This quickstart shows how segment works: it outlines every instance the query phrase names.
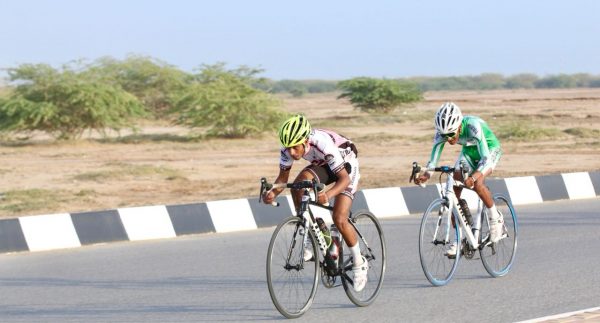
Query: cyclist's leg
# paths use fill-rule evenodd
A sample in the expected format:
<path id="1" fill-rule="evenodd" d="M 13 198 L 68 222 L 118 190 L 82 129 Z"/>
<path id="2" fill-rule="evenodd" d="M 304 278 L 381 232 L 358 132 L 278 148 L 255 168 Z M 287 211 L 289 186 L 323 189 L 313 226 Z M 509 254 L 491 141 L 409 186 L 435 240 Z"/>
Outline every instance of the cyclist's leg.
<path id="1" fill-rule="evenodd" d="M 500 238 L 502 234 L 502 218 L 498 212 L 491 193 L 485 183 L 486 178 L 493 172 L 501 156 L 501 149 L 494 149 L 490 151 L 489 161 L 479 172 L 477 180 L 474 185 L 474 189 L 487 209 L 488 219 L 490 226 L 490 233 L 492 242 L 497 242 Z"/>
<path id="2" fill-rule="evenodd" d="M 494 204 L 491 193 L 485 184 L 485 180 L 494 170 L 501 156 L 501 150 L 498 148 L 490 150 L 490 155 L 486 159 L 483 168 L 479 169 L 481 162 L 481 157 L 477 149 L 472 147 L 463 147 L 458 161 L 457 159 L 456 166 L 459 165 L 461 158 L 467 162 L 470 168 L 469 173 L 469 177 L 476 173 L 477 179 L 474 184 L 473 190 L 477 193 L 487 208 L 491 208 Z"/>
<path id="3" fill-rule="evenodd" d="M 335 223 L 347 244 L 352 255 L 353 265 L 352 269 L 353 275 L 353 289 L 358 292 L 363 290 L 368 280 L 368 263 L 363 255 L 362 256 L 356 233 L 353 226 L 348 221 L 348 217 L 352 204 L 352 199 L 345 190 L 344 192 L 336 196 L 333 214 L 333 219 Z"/>
<path id="4" fill-rule="evenodd" d="M 474 190 L 478 195 L 481 199 L 485 206 L 489 209 L 493 207 L 494 203 L 491 193 L 488 188 L 485 182 L 486 177 L 492 173 L 492 169 L 490 168 L 483 171 L 476 181 L 474 186 Z"/>
<path id="5" fill-rule="evenodd" d="M 455 169 L 459 169 L 461 164 L 469 166 L 468 173 L 470 174 L 474 168 L 473 162 L 471 158 L 466 153 L 464 148 L 459 155 L 454 165 Z M 445 255 L 453 259 L 456 255 L 458 250 L 460 249 L 459 244 L 455 239 L 456 235 L 453 234 L 449 245 L 446 251 Z M 456 180 L 464 182 L 463 174 L 459 171 L 455 171 L 452 177 Z M 455 186 L 453 189 L 456 196 L 460 201 L 463 188 Z M 451 217 L 452 228 L 456 228 L 455 223 L 455 218 Z"/>
<path id="6" fill-rule="evenodd" d="M 357 239 L 355 231 L 353 227 L 349 224 L 348 220 L 348 216 L 353 202 L 351 198 L 347 195 L 342 193 L 336 196 L 333 211 L 332 217 L 334 222 L 348 246 L 352 247 L 357 245 Z"/>
<path id="7" fill-rule="evenodd" d="M 362 256 L 356 233 L 353 226 L 348 221 L 348 217 L 350 213 L 354 195 L 357 190 L 360 177 L 359 167 L 357 159 L 352 159 L 344 165 L 350 177 L 350 182 L 343 192 L 339 194 L 335 197 L 335 201 L 333 213 L 333 219 L 349 248 L 352 255 L 353 263 L 353 287 L 356 292 L 360 292 L 364 289 L 368 279 L 368 271 L 369 265 L 364 256 Z"/>
<path id="8" fill-rule="evenodd" d="M 323 171 L 321 166 L 309 165 L 302 170 L 297 176 L 294 180 L 294 183 L 307 180 L 311 181 L 311 180 L 315 179 L 320 182 L 320 174 L 322 178 Z M 291 191 L 294 204 L 297 211 L 299 206 L 302 197 L 303 191 L 301 190 L 292 190 Z M 305 245 L 304 256 L 304 261 L 310 261 L 314 259 L 314 256 L 309 245 Z M 309 243 L 309 240 L 305 240 L 305 242 Z"/>
<path id="9" fill-rule="evenodd" d="M 349 216 L 353 201 L 355 192 L 357 191 L 358 183 L 360 176 L 358 164 L 358 160 L 354 159 L 344 165 L 350 177 L 350 182 L 343 192 L 337 195 L 335 198 L 334 208 L 332 217 L 334 222 L 338 228 L 344 239 L 349 247 L 358 247 L 356 233 L 354 229 L 348 222 L 348 216 Z M 358 249 L 357 252 L 359 252 L 355 256 L 360 256 L 360 250 Z"/>
<path id="10" fill-rule="evenodd" d="M 473 161 L 465 151 L 464 148 L 459 155 L 454 165 L 455 169 L 459 168 L 461 164 L 465 164 L 469 167 L 468 172 L 468 174 L 471 174 L 473 169 L 475 168 L 474 162 Z M 453 176 L 455 180 L 462 181 L 464 182 L 463 174 L 459 171 L 455 171 Z M 458 199 L 459 198 L 460 199 L 462 191 L 462 187 L 454 187 L 453 189 Z"/>
<path id="11" fill-rule="evenodd" d="M 320 183 L 327 185 L 331 183 L 327 174 L 327 172 L 324 168 L 328 166 L 323 166 L 309 165 L 302 170 L 297 176 L 294 181 L 294 183 L 307 180 L 311 181 L 315 179 Z M 292 190 L 291 191 L 294 204 L 297 210 L 300 203 L 303 191 L 301 190 Z"/>

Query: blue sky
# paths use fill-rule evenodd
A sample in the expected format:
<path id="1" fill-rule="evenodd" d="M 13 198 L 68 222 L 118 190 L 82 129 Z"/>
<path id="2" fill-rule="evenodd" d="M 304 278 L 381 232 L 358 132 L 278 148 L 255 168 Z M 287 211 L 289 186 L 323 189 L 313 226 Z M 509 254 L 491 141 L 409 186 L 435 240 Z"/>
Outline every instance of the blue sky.
<path id="1" fill-rule="evenodd" d="M 0 68 L 13 67 L 23 63 L 48 63 L 56 66 L 77 59 L 93 60 L 106 55 L 121 59 L 130 54 L 153 56 L 189 72 L 202 64 L 225 62 L 232 68 L 241 65 L 264 68 L 263 76 L 275 79 L 344 79 L 357 76 L 388 77 L 471 75 L 490 73 L 509 75 L 520 73 L 534 73 L 539 75 L 583 73 L 600 74 L 600 1 L 590 0 L 417 1 L 356 1 L 320 0 L 289 1 L 279 0 L 214 1 L 68 0 L 0 0 Z"/>

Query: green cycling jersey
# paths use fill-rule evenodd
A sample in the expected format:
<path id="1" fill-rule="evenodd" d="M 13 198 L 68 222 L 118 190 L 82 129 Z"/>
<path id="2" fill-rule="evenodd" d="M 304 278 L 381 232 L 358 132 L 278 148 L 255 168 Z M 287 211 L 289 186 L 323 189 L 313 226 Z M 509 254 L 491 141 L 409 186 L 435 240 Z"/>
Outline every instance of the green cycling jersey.
<path id="1" fill-rule="evenodd" d="M 494 166 L 501 154 L 500 144 L 497 138 L 484 120 L 475 116 L 464 116 L 461 124 L 458 142 L 457 143 L 463 146 L 461 154 L 465 156 L 473 168 L 481 172 L 485 169 Z M 436 167 L 446 142 L 446 139 L 436 132 L 430 159 L 427 167 Z"/>

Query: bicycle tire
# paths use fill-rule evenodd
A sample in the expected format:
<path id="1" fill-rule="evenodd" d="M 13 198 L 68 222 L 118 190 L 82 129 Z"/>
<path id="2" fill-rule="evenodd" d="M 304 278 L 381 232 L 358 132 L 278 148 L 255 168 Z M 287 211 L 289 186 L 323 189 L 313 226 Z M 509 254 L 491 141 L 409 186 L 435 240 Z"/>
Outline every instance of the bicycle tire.
<path id="1" fill-rule="evenodd" d="M 385 273 L 386 265 L 386 246 L 384 234 L 380 224 L 376 217 L 371 212 L 364 210 L 360 210 L 353 214 L 349 220 L 353 222 L 357 229 L 367 242 L 369 249 L 364 243 L 362 239 L 358 237 L 361 253 L 367 259 L 369 266 L 367 283 L 361 292 L 355 292 L 352 282 L 353 276 L 352 267 L 353 261 L 350 249 L 347 245 L 343 246 L 343 258 L 342 283 L 345 291 L 349 299 L 357 306 L 362 307 L 367 306 L 373 303 L 377 297 L 381 289 Z"/>
<path id="2" fill-rule="evenodd" d="M 445 254 L 447 246 L 443 241 L 445 241 L 445 230 L 441 229 L 453 225 L 447 223 L 450 218 L 446 215 L 448 211 L 445 200 L 441 198 L 432 202 L 424 213 L 421 221 L 419 237 L 419 254 L 421 266 L 426 277 L 433 286 L 443 286 L 449 283 L 457 269 L 460 258 L 460 243 L 457 247 L 457 255 L 452 259 Z M 458 221 L 454 221 L 454 234 L 456 241 L 461 241 L 460 236 L 460 230 L 458 230 Z M 449 242 L 453 240 L 451 231 L 449 234 Z M 441 230 L 435 230 L 438 225 Z"/>
<path id="3" fill-rule="evenodd" d="M 481 213 L 481 220 L 482 226 L 480 239 L 485 245 L 480 248 L 480 254 L 483 265 L 487 272 L 494 278 L 505 276 L 510 270 L 514 262 L 517 250 L 518 228 L 517 216 L 511 203 L 506 197 L 500 194 L 493 195 L 495 206 L 503 216 L 504 222 L 504 231 L 505 237 L 496 243 L 488 244 L 485 242 L 488 238 L 489 234 L 489 223 L 487 217 L 486 212 Z"/>
<path id="4" fill-rule="evenodd" d="M 297 318 L 303 315 L 311 306 L 317 291 L 319 272 L 319 255 L 316 241 L 311 231 L 303 228 L 302 219 L 294 216 L 287 218 L 276 227 L 269 244 L 266 263 L 267 281 L 270 296 L 277 310 L 284 316 L 288 318 Z M 305 234 L 309 234 L 307 248 L 312 249 L 313 261 L 302 261 L 304 250 L 303 238 L 300 227 Z"/>

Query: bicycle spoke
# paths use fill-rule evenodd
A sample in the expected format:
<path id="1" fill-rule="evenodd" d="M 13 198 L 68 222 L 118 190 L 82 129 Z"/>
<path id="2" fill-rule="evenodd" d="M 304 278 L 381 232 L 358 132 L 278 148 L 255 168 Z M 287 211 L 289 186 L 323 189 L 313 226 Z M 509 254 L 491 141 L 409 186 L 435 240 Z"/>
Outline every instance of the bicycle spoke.
<path id="1" fill-rule="evenodd" d="M 296 217 L 290 217 L 278 226 L 274 232 L 269 247 L 267 258 L 267 281 L 271 299 L 280 313 L 289 318 L 299 317 L 310 307 L 317 289 L 318 275 L 318 264 L 314 261 L 305 262 L 303 258 L 304 246 L 304 236 L 297 231 L 301 220 Z M 317 255 L 314 239 L 309 235 L 307 248 L 310 248 L 313 255 Z"/>
<path id="2" fill-rule="evenodd" d="M 342 277 L 342 282 L 347 295 L 352 302 L 358 306 L 368 306 L 375 300 L 380 291 L 385 271 L 386 259 L 386 252 L 385 241 L 381 227 L 374 215 L 367 211 L 363 211 L 356 213 L 353 217 L 353 222 L 357 230 L 360 234 L 358 240 L 362 255 L 367 259 L 368 263 L 367 283 L 363 290 L 357 292 L 354 290 L 353 283 L 354 278 L 352 270 L 353 259 L 348 246 L 344 244 L 343 251 L 344 262 L 343 263 L 344 273 Z"/>
<path id="3" fill-rule="evenodd" d="M 444 205 L 444 200 L 438 199 L 430 204 L 423 216 L 421 224 L 419 240 L 419 255 L 422 268 L 427 279 L 435 286 L 442 286 L 448 283 L 451 279 L 457 267 L 460 256 L 460 250 L 457 251 L 457 256 L 451 260 L 445 253 L 449 245 L 450 240 L 456 239 L 458 241 L 458 233 L 455 227 L 453 228 L 449 217 L 447 213 L 448 209 Z"/>
<path id="4" fill-rule="evenodd" d="M 506 275 L 509 271 L 514 261 L 517 247 L 517 236 L 518 228 L 516 215 L 512 206 L 506 198 L 500 195 L 494 195 L 494 201 L 499 212 L 502 216 L 504 221 L 503 230 L 504 230 L 502 239 L 495 243 L 487 243 L 480 249 L 480 253 L 483 264 L 487 272 L 493 277 L 500 277 Z M 484 218 L 481 232 L 482 236 L 489 236 L 489 228 L 488 221 Z M 483 216 L 488 216 L 484 214 Z"/>

